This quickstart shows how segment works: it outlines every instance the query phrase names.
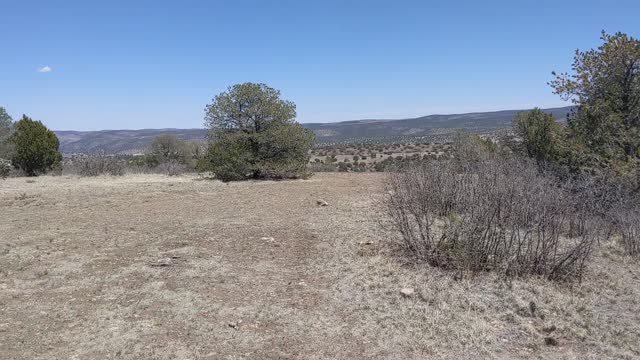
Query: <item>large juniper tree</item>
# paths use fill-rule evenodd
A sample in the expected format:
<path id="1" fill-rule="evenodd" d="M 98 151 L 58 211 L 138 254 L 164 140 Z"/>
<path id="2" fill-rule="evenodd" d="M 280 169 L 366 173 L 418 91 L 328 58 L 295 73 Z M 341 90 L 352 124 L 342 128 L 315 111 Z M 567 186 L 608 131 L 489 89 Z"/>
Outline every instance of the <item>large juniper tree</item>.
<path id="1" fill-rule="evenodd" d="M 230 87 L 227 91 L 216 96 L 211 104 L 206 107 L 205 122 L 210 131 L 209 136 L 210 141 L 209 152 L 210 167 L 217 177 L 225 181 L 252 178 L 296 178 L 306 174 L 307 154 L 313 142 L 313 133 L 295 121 L 296 113 L 294 103 L 280 98 L 280 92 L 264 84 L 244 83 Z"/>
<path id="2" fill-rule="evenodd" d="M 603 32 L 601 38 L 603 43 L 600 47 L 586 51 L 576 50 L 572 67 L 573 73 L 552 74 L 556 77 L 550 84 L 556 94 L 567 100 L 571 99 L 578 107 L 569 117 L 569 126 L 571 134 L 589 150 L 599 162 L 611 163 L 616 162 L 636 162 L 640 157 L 640 41 L 620 32 L 613 35 Z"/>
<path id="3" fill-rule="evenodd" d="M 59 141 L 56 135 L 39 121 L 35 121 L 24 115 L 22 119 L 15 124 L 15 130 L 10 139 L 11 144 L 15 147 L 11 161 L 13 165 L 21 169 L 29 176 L 34 176 L 45 172 L 60 163 L 62 157 L 58 150 L 59 148 Z"/>

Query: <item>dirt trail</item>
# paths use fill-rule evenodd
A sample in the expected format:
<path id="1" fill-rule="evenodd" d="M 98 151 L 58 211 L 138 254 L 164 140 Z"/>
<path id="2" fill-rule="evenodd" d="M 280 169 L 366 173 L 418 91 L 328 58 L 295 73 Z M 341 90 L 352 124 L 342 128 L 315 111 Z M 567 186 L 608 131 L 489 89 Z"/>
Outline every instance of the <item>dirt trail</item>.
<path id="1" fill-rule="evenodd" d="M 307 181 L 224 184 L 191 178 L 126 177 L 118 179 L 40 178 L 31 184 L 17 179 L 4 183 L 0 195 L 3 217 L 0 221 L 2 232 L 1 323 L 3 356 L 10 358 L 270 358 L 321 358 L 330 341 L 344 342 L 333 327 L 341 321 L 326 299 L 330 280 L 323 274 L 318 232 L 331 225 L 314 223 L 326 212 L 336 211 L 336 204 L 358 194 L 347 177 L 329 186 L 319 177 Z M 318 207 L 316 201 L 320 196 L 330 202 L 330 207 Z"/>

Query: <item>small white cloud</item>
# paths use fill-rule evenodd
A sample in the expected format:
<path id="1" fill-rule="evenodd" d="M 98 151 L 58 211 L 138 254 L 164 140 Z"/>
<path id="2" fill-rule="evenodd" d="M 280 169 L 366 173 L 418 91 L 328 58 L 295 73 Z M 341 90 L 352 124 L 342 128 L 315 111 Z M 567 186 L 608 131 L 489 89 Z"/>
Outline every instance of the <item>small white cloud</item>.
<path id="1" fill-rule="evenodd" d="M 43 66 L 45 67 L 38 68 L 37 71 L 41 73 L 48 73 L 52 71 L 52 68 L 48 66 Z"/>

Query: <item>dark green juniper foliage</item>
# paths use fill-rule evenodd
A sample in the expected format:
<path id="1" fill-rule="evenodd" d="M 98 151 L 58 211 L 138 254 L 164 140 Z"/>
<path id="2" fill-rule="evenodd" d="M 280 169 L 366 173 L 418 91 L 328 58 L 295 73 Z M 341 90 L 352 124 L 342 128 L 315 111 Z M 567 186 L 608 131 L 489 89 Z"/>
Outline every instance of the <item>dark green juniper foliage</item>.
<path id="1" fill-rule="evenodd" d="M 313 142 L 313 133 L 303 127 L 295 121 L 295 104 L 290 101 L 280 99 L 280 92 L 264 84 L 245 83 L 231 86 L 227 91 L 216 96 L 211 104 L 206 107 L 205 124 L 210 129 L 209 140 L 209 169 L 220 179 L 224 181 L 265 178 L 270 179 L 297 178 L 307 176 L 306 166 L 308 162 L 308 152 Z"/>
<path id="2" fill-rule="evenodd" d="M 537 108 L 531 111 L 519 113 L 514 117 L 513 122 L 514 129 L 516 133 L 522 140 L 522 151 L 528 156 L 541 162 L 558 161 L 562 155 L 561 154 L 560 144 L 564 141 L 564 130 L 561 125 L 557 123 L 553 115 L 545 113 L 541 110 Z"/>
<path id="3" fill-rule="evenodd" d="M 11 156 L 12 147 L 8 140 L 11 135 L 13 131 L 13 120 L 3 107 L 0 107 L 0 159 L 9 159 Z"/>
<path id="4" fill-rule="evenodd" d="M 584 159 L 582 165 L 589 168 L 598 167 L 613 167 L 621 171 L 630 166 L 635 168 L 640 157 L 640 41 L 620 32 L 613 35 L 603 32 L 601 37 L 603 44 L 598 48 L 583 52 L 576 50 L 572 67 L 573 73 L 553 74 L 556 78 L 548 84 L 565 100 L 571 100 L 578 106 L 568 119 L 569 136 L 575 139 L 581 148 L 572 153 L 588 150 L 588 157 Z"/>
<path id="5" fill-rule="evenodd" d="M 15 131 L 11 136 L 9 141 L 14 146 L 13 155 L 11 160 L 13 165 L 22 170 L 29 176 L 34 176 L 44 173 L 60 163 L 62 157 L 58 150 L 59 148 L 59 141 L 56 135 L 46 127 L 39 121 L 35 121 L 23 114 L 23 118 L 14 125 Z"/>

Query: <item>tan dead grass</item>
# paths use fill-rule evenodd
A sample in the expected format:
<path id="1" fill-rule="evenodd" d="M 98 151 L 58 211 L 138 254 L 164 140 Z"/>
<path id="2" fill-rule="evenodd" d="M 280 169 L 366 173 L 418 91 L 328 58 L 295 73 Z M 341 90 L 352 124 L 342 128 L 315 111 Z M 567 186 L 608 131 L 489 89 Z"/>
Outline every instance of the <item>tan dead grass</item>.
<path id="1" fill-rule="evenodd" d="M 126 359 L 355 358 L 640 358 L 640 265 L 623 256 L 615 246 L 606 244 L 597 254 L 584 282 L 571 287 L 537 279 L 517 280 L 510 284 L 490 274 L 456 280 L 453 275 L 433 268 L 406 264 L 387 244 L 392 235 L 380 228 L 379 196 L 383 174 L 319 174 L 307 181 L 223 183 L 190 176 L 168 177 L 156 175 L 93 178 L 41 177 L 30 183 L 23 178 L 8 179 L 0 184 L 0 359 L 70 359 L 122 358 Z M 398 291 L 403 287 L 414 287 L 417 294 L 405 299 Z M 558 341 L 558 346 L 544 345 L 547 335 Z M 330 202 L 328 207 L 317 207 L 318 197 Z M 159 259 L 170 259 L 170 266 L 156 266 Z M 533 315 L 529 303 L 536 303 Z"/>

